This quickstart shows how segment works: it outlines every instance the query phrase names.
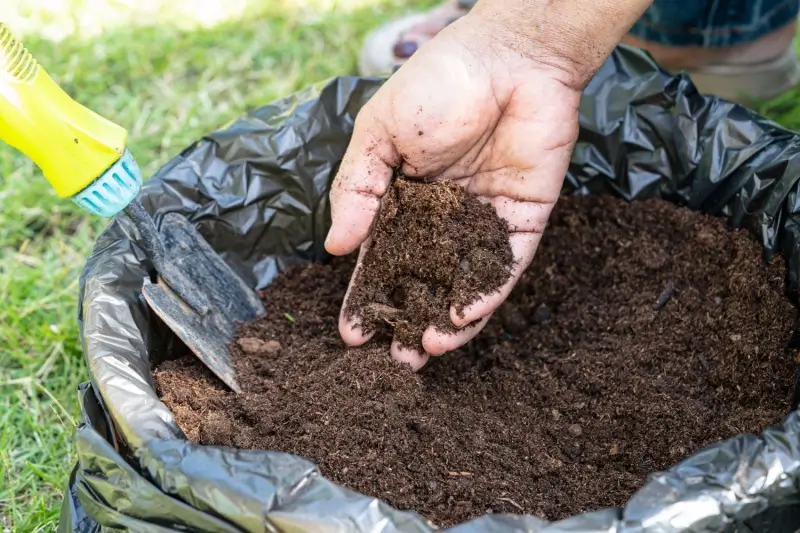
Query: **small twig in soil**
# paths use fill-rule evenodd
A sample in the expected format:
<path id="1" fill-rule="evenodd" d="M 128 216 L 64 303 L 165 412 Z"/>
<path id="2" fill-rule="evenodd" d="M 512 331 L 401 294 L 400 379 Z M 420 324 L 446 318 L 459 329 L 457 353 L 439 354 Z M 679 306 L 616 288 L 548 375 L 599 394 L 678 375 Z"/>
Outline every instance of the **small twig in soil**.
<path id="1" fill-rule="evenodd" d="M 449 477 L 450 476 L 457 477 L 471 477 L 474 475 L 470 472 L 448 472 Z"/>
<path id="2" fill-rule="evenodd" d="M 700 364 L 705 372 L 705 373 L 710 374 L 710 368 L 707 361 L 706 360 L 701 354 L 698 354 L 698 360 Z"/>
<path id="3" fill-rule="evenodd" d="M 396 318 L 402 314 L 402 310 L 388 305 L 377 303 L 372 303 L 365 306 L 368 314 L 375 318 L 383 320 L 392 327 L 397 327 L 397 325 L 407 323 L 405 320 L 396 320 Z"/>
<path id="4" fill-rule="evenodd" d="M 510 498 L 501 497 L 496 500 L 508 503 L 518 509 L 519 511 L 524 512 L 524 508 L 520 505 Z"/>
<path id="5" fill-rule="evenodd" d="M 673 296 L 676 288 L 674 281 L 669 281 L 664 289 L 658 297 L 656 302 L 653 306 L 653 310 L 659 310 L 663 308 Z"/>
<path id="6" fill-rule="evenodd" d="M 383 318 L 385 320 L 392 319 L 396 317 L 401 314 L 401 310 L 390 306 L 378 303 L 371 303 L 366 306 L 367 310 L 375 314 L 375 316 Z"/>

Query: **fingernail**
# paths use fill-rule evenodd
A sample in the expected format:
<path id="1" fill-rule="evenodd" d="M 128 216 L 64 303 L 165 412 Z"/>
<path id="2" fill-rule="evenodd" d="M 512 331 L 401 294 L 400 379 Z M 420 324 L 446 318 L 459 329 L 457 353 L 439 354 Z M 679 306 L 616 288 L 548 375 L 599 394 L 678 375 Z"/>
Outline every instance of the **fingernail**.
<path id="1" fill-rule="evenodd" d="M 416 52 L 419 48 L 416 42 L 410 41 L 403 41 L 398 43 L 394 47 L 393 52 L 396 57 L 404 59 L 410 58 L 412 54 Z"/>
<path id="2" fill-rule="evenodd" d="M 466 315 L 462 318 L 457 312 L 455 307 L 451 307 L 450 311 L 450 315 L 451 323 L 456 327 L 460 329 L 470 322 L 469 321 L 465 321 Z"/>

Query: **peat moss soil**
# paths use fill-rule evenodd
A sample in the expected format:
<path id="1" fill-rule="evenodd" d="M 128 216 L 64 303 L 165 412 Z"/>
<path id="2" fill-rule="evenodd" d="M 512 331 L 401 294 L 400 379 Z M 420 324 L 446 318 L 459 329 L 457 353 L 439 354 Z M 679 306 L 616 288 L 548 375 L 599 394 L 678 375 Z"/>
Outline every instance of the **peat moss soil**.
<path id="1" fill-rule="evenodd" d="M 742 231 L 727 231 L 722 221 L 659 201 L 627 203 L 608 197 L 580 197 L 560 199 L 532 265 L 478 337 L 460 350 L 434 359 L 418 374 L 388 358 L 389 327 L 376 323 L 377 335 L 364 347 L 346 350 L 337 333 L 338 317 L 355 257 L 287 270 L 262 292 L 268 315 L 243 327 L 234 349 L 244 395 L 232 395 L 192 357 L 168 361 L 155 371 L 158 391 L 189 438 L 199 443 L 287 451 L 317 462 L 323 475 L 354 490 L 420 513 L 442 527 L 487 513 L 528 513 L 555 520 L 582 511 L 624 504 L 650 472 L 665 469 L 708 444 L 741 433 L 758 433 L 788 413 L 795 366 L 785 350 L 797 314 L 784 294 L 785 265 L 779 256 L 766 266 L 758 244 Z"/>

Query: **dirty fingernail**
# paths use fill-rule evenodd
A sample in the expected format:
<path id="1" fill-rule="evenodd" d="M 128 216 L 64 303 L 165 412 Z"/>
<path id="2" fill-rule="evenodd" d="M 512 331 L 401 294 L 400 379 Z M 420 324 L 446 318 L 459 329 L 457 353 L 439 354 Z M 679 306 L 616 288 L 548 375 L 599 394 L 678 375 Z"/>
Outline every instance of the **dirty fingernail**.
<path id="1" fill-rule="evenodd" d="M 447 349 L 445 337 L 446 334 L 434 326 L 430 326 L 425 332 L 422 339 L 422 345 L 426 352 L 432 356 L 440 356 L 447 352 Z"/>
<path id="2" fill-rule="evenodd" d="M 398 43 L 394 47 L 393 52 L 396 57 L 406 59 L 411 57 L 411 55 L 417 51 L 419 47 L 416 42 L 410 41 L 403 41 Z"/>
<path id="3" fill-rule="evenodd" d="M 429 358 L 429 354 L 425 353 L 421 354 L 414 350 L 410 350 L 406 348 L 401 348 L 398 342 L 393 340 L 390 350 L 391 356 L 397 361 L 409 365 L 413 371 L 417 371 L 424 367 Z"/>
<path id="4" fill-rule="evenodd" d="M 450 311 L 450 315 L 451 321 L 456 327 L 461 328 L 472 322 L 471 318 L 470 320 L 467 312 L 470 308 L 464 308 L 462 311 L 463 316 L 457 311 L 455 307 L 451 307 Z"/>
<path id="5" fill-rule="evenodd" d="M 339 330 L 340 336 L 345 343 L 346 344 L 351 347 L 355 347 L 360 346 L 368 342 L 374 336 L 374 332 L 372 332 L 365 334 L 362 328 L 361 328 L 354 323 L 349 321 L 340 322 Z"/>

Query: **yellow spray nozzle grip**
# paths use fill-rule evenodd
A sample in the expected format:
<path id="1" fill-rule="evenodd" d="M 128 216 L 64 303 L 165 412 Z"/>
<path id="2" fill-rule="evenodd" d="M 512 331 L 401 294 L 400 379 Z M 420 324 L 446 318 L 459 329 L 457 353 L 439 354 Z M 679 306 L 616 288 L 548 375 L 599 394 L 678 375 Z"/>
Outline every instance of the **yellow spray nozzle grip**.
<path id="1" fill-rule="evenodd" d="M 19 41 L 15 40 L 5 26 L 0 23 L 0 138 L 33 160 L 61 198 L 71 197 L 85 188 L 112 166 L 124 154 L 127 138 L 127 131 L 76 102 L 58 86 Z"/>

